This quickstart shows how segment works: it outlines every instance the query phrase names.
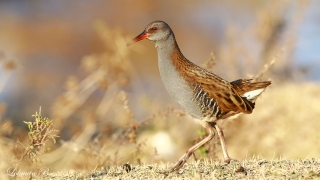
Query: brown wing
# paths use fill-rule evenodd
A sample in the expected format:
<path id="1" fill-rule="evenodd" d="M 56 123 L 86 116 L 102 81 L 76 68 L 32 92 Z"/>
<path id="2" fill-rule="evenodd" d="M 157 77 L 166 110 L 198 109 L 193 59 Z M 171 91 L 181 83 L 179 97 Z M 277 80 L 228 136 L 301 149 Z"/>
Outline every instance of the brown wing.
<path id="1" fill-rule="evenodd" d="M 201 86 L 204 90 L 204 91 L 208 92 L 209 96 L 213 98 L 217 101 L 219 107 L 225 112 L 232 111 L 236 112 L 251 113 L 255 105 L 248 101 L 244 98 L 239 95 L 229 82 L 209 72 L 205 72 L 204 74 L 204 78 L 198 78 L 198 82 L 201 82 Z"/>
<path id="2" fill-rule="evenodd" d="M 176 48 L 173 49 L 177 52 L 172 52 L 171 58 L 173 61 L 173 63 L 178 70 L 181 76 L 185 78 L 187 83 L 193 88 L 197 86 L 200 86 L 202 90 L 208 93 L 209 97 L 214 99 L 217 103 L 221 112 L 228 113 L 232 111 L 235 112 L 251 113 L 254 107 L 254 103 L 251 102 L 241 96 L 234 87 L 234 86 L 227 81 L 221 78 L 206 70 L 201 68 L 185 58 L 181 53 L 179 47 L 175 44 Z M 244 89 L 241 85 L 236 89 Z"/>
<path id="3" fill-rule="evenodd" d="M 197 85 L 201 87 L 205 92 L 207 92 L 210 97 L 211 98 L 215 99 L 218 105 L 222 112 L 227 112 L 231 111 L 236 112 L 251 113 L 254 107 L 254 103 L 251 102 L 242 97 L 233 87 L 229 82 L 217 76 L 210 72 L 200 68 L 200 67 L 194 65 L 193 67 L 189 66 L 188 65 L 184 72 L 185 77 L 192 87 Z"/>

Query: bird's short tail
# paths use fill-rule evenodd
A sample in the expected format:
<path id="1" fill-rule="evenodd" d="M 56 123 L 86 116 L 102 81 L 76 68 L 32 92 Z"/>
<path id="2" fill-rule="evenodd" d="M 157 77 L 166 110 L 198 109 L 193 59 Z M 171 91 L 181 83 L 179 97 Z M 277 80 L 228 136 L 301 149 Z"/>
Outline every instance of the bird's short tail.
<path id="1" fill-rule="evenodd" d="M 251 102 L 254 103 L 255 101 L 259 96 L 266 88 L 268 86 L 271 84 L 271 81 L 257 82 L 251 82 L 250 83 L 251 79 L 240 79 L 232 82 L 231 83 L 233 87 L 241 97 L 244 97 Z"/>

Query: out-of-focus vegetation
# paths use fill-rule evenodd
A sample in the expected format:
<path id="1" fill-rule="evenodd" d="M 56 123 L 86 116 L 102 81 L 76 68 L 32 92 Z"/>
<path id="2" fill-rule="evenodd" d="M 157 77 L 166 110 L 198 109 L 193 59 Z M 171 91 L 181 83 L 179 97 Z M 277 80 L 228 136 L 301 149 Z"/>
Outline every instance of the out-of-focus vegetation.
<path id="1" fill-rule="evenodd" d="M 18 112 L 4 100 L 0 104 L 0 160 L 0 179 L 8 179 L 12 174 L 22 178 L 31 177 L 20 173 L 45 171 L 47 167 L 51 173 L 73 170 L 85 171 L 87 175 L 96 171 L 108 172 L 127 163 L 137 167 L 160 162 L 174 162 L 192 145 L 205 136 L 201 126 L 195 125 L 191 117 L 183 112 L 167 95 L 157 74 L 157 56 L 152 44 L 143 42 L 126 47 L 126 43 L 142 31 L 144 26 L 148 24 L 153 13 L 146 11 L 158 8 L 150 5 L 145 12 L 150 17 L 146 19 L 137 18 L 138 23 L 127 23 L 141 30 L 130 32 L 121 27 L 111 28 L 107 21 L 96 20 L 89 24 L 95 31 L 88 37 L 98 41 L 98 48 L 90 47 L 84 56 L 79 52 L 86 41 L 76 40 L 78 31 L 72 31 L 65 20 L 57 18 L 52 22 L 45 22 L 38 24 L 40 38 L 33 40 L 22 34 L 33 34 L 30 21 L 25 29 L 16 30 L 19 34 L 13 37 L 27 40 L 11 40 L 26 43 L 12 45 L 15 55 L 2 46 L 0 60 L 1 66 L 0 89 L 3 94 L 9 94 L 4 87 L 11 85 L 13 95 L 18 92 L 17 87 L 25 88 L 13 104 L 21 108 Z M 226 136 L 227 146 L 232 157 L 241 161 L 245 171 L 250 171 L 251 164 L 246 164 L 252 156 L 258 155 L 270 160 L 285 157 L 291 159 L 319 158 L 320 146 L 318 142 L 320 138 L 317 127 L 320 127 L 319 84 L 314 82 L 303 82 L 301 77 L 307 72 L 293 67 L 293 57 L 298 30 L 308 5 L 307 1 L 292 2 L 288 1 L 259 1 L 262 5 L 253 5 L 253 23 L 245 27 L 241 27 L 236 23 L 227 23 L 226 30 L 222 35 L 224 40 L 219 47 L 207 46 L 203 49 L 212 49 L 201 55 L 195 62 L 230 81 L 240 78 L 253 78 L 259 80 L 273 80 L 272 84 L 257 101 L 256 110 L 250 115 L 244 115 L 235 120 L 220 122 Z M 214 139 L 199 150 L 189 162 L 209 158 L 213 160 L 211 165 L 219 169 L 218 161 L 222 159 L 222 154 L 218 139 Z M 183 44 L 188 43 L 195 48 L 204 38 L 197 33 L 200 29 L 191 29 L 177 31 L 173 28 L 182 50 L 188 58 L 189 52 L 183 50 L 188 46 Z M 61 46 L 66 54 L 74 52 L 79 61 L 70 61 L 62 66 L 51 61 L 52 57 L 58 58 L 56 46 Z M 24 57 L 36 57 L 37 49 L 44 49 L 34 43 L 38 41 L 48 48 L 47 57 L 42 57 L 38 60 L 26 62 L 19 59 L 19 54 Z M 265 166 L 261 171 L 255 165 L 255 173 L 264 172 L 264 176 L 282 177 L 280 172 L 267 171 Z M 303 172 L 301 164 L 296 164 L 300 169 L 294 172 L 308 174 L 313 177 L 320 173 L 318 169 Z M 19 82 L 10 81 L 10 74 L 17 78 L 24 71 L 30 72 L 19 78 Z M 199 36 L 195 39 L 184 34 L 189 30 Z M 75 41 L 78 46 L 70 47 L 66 46 L 69 40 Z M 43 112 L 31 117 L 40 105 Z M 179 21 L 167 22 L 174 27 L 179 26 Z M 226 169 L 233 173 L 238 170 L 229 165 Z M 214 171 L 223 177 L 230 172 Z M 61 39 L 57 37 L 64 32 L 69 36 Z M 27 104 L 22 109 L 19 103 Z M 51 47 L 50 41 L 58 45 Z M 259 163 L 262 159 L 256 159 L 254 163 Z M 266 162 L 269 169 L 273 166 Z M 189 9 L 188 5 L 182 7 Z M 158 18 L 162 16 L 153 15 Z"/>

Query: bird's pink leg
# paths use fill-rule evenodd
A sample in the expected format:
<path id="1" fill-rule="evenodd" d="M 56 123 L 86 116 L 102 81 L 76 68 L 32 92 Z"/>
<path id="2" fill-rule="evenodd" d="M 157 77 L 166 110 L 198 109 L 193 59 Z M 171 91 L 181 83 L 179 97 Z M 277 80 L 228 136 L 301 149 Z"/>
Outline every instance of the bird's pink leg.
<path id="1" fill-rule="evenodd" d="M 175 165 L 166 172 L 166 173 L 170 173 L 178 170 L 183 166 L 191 155 L 200 147 L 209 141 L 214 137 L 214 132 L 212 128 L 211 127 L 207 129 L 209 130 L 209 135 L 201 141 L 187 150 L 185 154 L 181 157 Z"/>
<path id="2" fill-rule="evenodd" d="M 216 125 L 215 126 L 216 131 L 217 129 L 217 133 L 220 139 L 221 144 L 223 152 L 223 155 L 226 163 L 230 163 L 231 159 L 229 155 L 228 154 L 227 149 L 225 143 L 224 135 L 222 130 Z"/>

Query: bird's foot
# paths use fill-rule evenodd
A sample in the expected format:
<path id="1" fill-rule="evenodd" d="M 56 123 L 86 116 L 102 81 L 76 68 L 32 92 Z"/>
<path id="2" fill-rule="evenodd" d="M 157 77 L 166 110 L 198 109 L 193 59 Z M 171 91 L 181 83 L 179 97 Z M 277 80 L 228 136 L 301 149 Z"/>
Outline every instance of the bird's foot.
<path id="1" fill-rule="evenodd" d="M 230 164 L 233 164 L 231 165 L 237 169 L 233 172 L 240 173 L 244 173 L 245 175 L 247 174 L 247 170 L 242 166 L 241 162 L 236 159 L 233 159 L 229 157 L 230 158 L 226 158 L 224 162 L 227 164 L 228 167 Z"/>
<path id="2" fill-rule="evenodd" d="M 177 171 L 185 164 L 192 153 L 187 153 L 183 155 L 174 166 L 167 170 L 159 172 L 162 174 L 166 174 L 164 175 L 166 176 L 170 173 Z"/>
<path id="3" fill-rule="evenodd" d="M 179 159 L 179 161 L 172 167 L 168 170 L 169 173 L 177 171 L 182 167 L 183 167 L 183 166 L 186 162 L 188 158 L 183 158 L 185 159 Z"/>
<path id="4" fill-rule="evenodd" d="M 233 161 L 239 162 L 237 161 L 239 160 L 235 159 L 228 157 L 229 158 L 225 158 L 224 162 L 228 164 L 229 164 Z"/>
<path id="5" fill-rule="evenodd" d="M 228 158 L 224 160 L 225 163 L 230 164 L 230 163 L 232 159 L 230 158 Z"/>

